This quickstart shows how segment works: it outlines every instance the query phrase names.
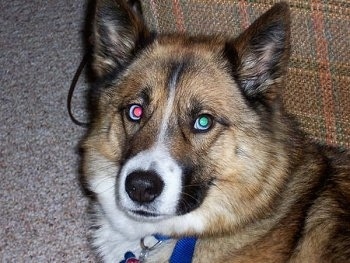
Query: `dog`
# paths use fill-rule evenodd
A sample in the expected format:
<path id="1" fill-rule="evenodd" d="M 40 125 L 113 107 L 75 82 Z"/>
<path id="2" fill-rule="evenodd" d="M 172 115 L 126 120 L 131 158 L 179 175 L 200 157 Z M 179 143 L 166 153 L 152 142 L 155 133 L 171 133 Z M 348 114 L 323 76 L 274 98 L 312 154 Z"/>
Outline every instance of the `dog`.
<path id="1" fill-rule="evenodd" d="M 285 112 L 281 97 L 290 51 L 290 11 L 287 3 L 277 3 L 236 38 L 197 36 L 188 36 L 181 34 L 158 34 L 149 30 L 144 22 L 138 1 L 97 0 L 93 24 L 93 50 L 91 66 L 96 77 L 93 94 L 94 109 L 91 113 L 91 125 L 82 143 L 83 154 L 82 165 L 84 183 L 91 193 L 91 242 L 98 259 L 104 262 L 174 262 L 173 255 L 177 253 L 181 262 L 313 262 L 350 262 L 350 156 L 348 152 L 310 141 L 297 127 L 296 121 Z M 184 250 L 176 248 L 180 241 L 185 241 Z"/>

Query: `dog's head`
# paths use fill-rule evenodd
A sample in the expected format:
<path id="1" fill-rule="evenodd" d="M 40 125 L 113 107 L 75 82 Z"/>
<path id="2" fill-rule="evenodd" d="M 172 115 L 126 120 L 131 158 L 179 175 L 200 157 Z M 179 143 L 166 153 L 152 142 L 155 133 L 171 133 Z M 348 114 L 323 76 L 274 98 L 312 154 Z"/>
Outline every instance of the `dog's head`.
<path id="1" fill-rule="evenodd" d="M 160 232 L 171 235 L 212 233 L 232 229 L 257 217 L 264 216 L 273 205 L 278 189 L 284 184 L 285 156 L 283 146 L 284 134 L 280 109 L 279 91 L 289 55 L 289 10 L 286 4 L 277 4 L 234 40 L 221 37 L 191 37 L 179 35 L 159 35 L 149 32 L 143 21 L 140 10 L 134 1 L 104 0 L 97 2 L 94 25 L 93 68 L 98 77 L 97 105 L 91 127 L 84 143 L 84 171 L 89 187 L 96 195 L 111 223 L 121 231 L 132 225 L 139 225 L 139 235 Z"/>

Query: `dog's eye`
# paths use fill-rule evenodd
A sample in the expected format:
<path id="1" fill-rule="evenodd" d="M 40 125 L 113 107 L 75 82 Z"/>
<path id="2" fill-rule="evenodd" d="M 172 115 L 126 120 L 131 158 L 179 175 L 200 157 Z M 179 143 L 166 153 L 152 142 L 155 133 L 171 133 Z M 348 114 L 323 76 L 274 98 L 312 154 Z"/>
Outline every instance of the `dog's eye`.
<path id="1" fill-rule="evenodd" d="M 128 116 L 131 121 L 139 121 L 141 118 L 143 114 L 143 109 L 141 105 L 137 104 L 133 104 L 129 106 L 128 111 Z"/>
<path id="2" fill-rule="evenodd" d="M 208 130 L 212 127 L 213 121 L 212 116 L 211 116 L 207 114 L 202 114 L 204 115 L 201 115 L 195 120 L 194 127 L 193 127 L 196 132 L 204 132 Z"/>

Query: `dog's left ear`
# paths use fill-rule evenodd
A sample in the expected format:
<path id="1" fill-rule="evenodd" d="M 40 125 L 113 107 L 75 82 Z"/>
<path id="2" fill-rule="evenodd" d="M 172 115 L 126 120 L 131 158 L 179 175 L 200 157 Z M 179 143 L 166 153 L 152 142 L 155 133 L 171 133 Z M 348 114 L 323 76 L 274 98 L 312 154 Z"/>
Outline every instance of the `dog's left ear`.
<path id="1" fill-rule="evenodd" d="M 232 49 L 228 53 L 231 57 L 231 63 L 234 63 L 234 74 L 245 95 L 253 101 L 257 100 L 266 104 L 274 100 L 280 92 L 277 85 L 281 80 L 287 68 L 290 50 L 290 14 L 288 4 L 282 2 L 275 5 L 268 11 L 259 18 L 232 43 L 226 45 L 226 49 Z"/>
<path id="2" fill-rule="evenodd" d="M 97 0 L 93 27 L 93 56 L 92 67 L 98 77 L 102 77 L 110 73 L 121 71 L 131 61 L 135 55 L 150 38 L 150 33 L 145 24 L 142 17 L 142 13 L 140 3 L 138 0 Z"/>

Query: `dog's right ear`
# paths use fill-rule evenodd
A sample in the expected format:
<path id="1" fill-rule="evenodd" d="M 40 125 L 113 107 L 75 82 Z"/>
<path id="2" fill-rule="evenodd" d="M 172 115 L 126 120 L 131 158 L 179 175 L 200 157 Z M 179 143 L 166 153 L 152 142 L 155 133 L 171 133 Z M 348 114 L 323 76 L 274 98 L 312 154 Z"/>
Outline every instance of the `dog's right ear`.
<path id="1" fill-rule="evenodd" d="M 92 68 L 99 78 L 103 77 L 111 73 L 120 72 L 133 58 L 136 54 L 150 39 L 150 34 L 143 21 L 142 14 L 138 0 L 97 0 L 96 5 L 93 28 L 93 55 Z"/>

